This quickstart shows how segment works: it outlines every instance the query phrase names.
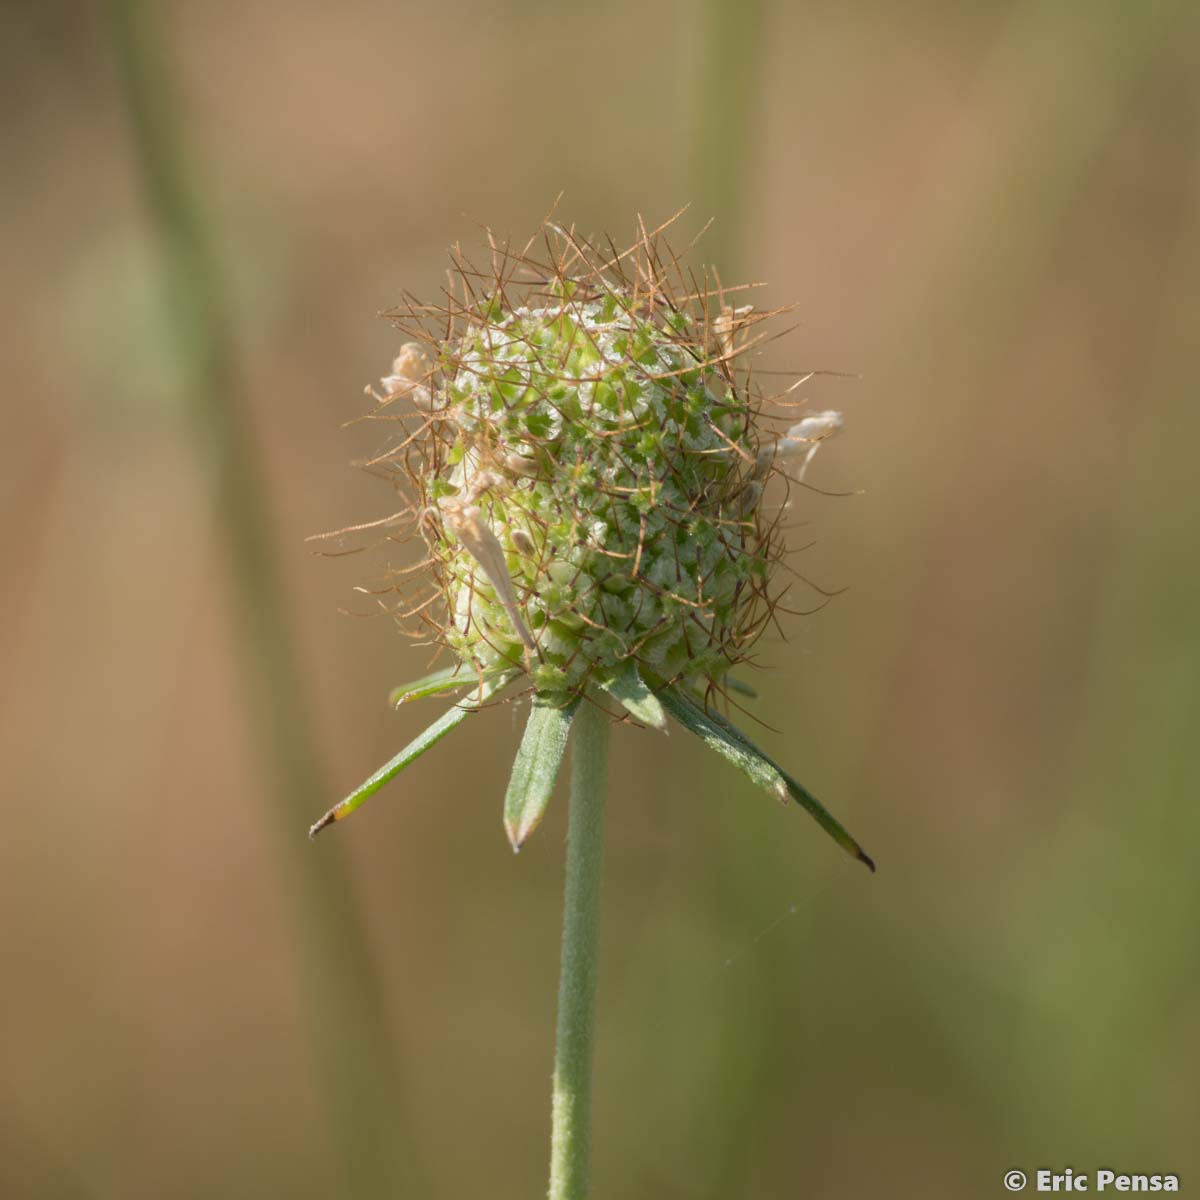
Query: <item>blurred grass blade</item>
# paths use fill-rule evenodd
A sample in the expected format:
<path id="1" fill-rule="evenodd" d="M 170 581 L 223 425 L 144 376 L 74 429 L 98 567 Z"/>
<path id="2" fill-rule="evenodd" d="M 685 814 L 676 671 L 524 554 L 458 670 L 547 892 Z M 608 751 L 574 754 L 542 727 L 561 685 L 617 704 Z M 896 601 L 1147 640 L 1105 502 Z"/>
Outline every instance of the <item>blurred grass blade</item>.
<path id="1" fill-rule="evenodd" d="M 528 722 L 514 762 L 504 806 L 504 824 L 511 845 L 516 852 L 541 822 L 552 794 L 568 739 L 572 720 L 580 702 L 578 696 L 564 706 L 534 696 Z"/>
<path id="2" fill-rule="evenodd" d="M 679 723 L 702 739 L 707 745 L 736 766 L 754 782 L 782 800 L 793 799 L 804 808 L 839 845 L 854 857 L 862 861 L 874 872 L 875 864 L 842 825 L 808 791 L 756 746 L 733 724 L 718 714 L 706 711 L 677 685 L 657 689 L 657 695 L 666 709 Z"/>
<path id="3" fill-rule="evenodd" d="M 435 695 L 461 688 L 478 685 L 481 679 L 486 683 L 506 672 L 501 668 L 484 671 L 482 676 L 464 669 L 462 664 L 457 664 L 393 689 L 389 695 L 389 704 L 393 707 L 398 707 L 410 701 Z"/>
<path id="4" fill-rule="evenodd" d="M 125 121 L 162 267 L 161 309 L 195 429 L 186 441 L 205 474 L 229 583 L 242 695 L 267 780 L 267 809 L 274 822 L 276 861 L 295 910 L 301 1004 L 305 1005 L 326 1124 L 339 1154 L 343 1174 L 337 1191 L 347 1195 L 392 1194 L 422 1186 L 401 1108 L 402 1077 L 385 996 L 342 856 L 326 853 L 319 869 L 298 850 L 293 830 L 297 814 L 320 803 L 324 768 L 302 660 L 288 614 L 292 607 L 277 560 L 277 535 L 237 348 L 235 304 L 230 300 L 191 170 L 189 131 L 175 101 L 179 72 L 160 29 L 169 8 L 142 0 L 115 0 L 105 8 Z"/>
<path id="5" fill-rule="evenodd" d="M 644 724 L 658 728 L 665 728 L 666 717 L 660 702 L 641 677 L 634 661 L 630 658 L 618 666 L 601 685 L 608 694 L 621 703 L 631 716 Z"/>
<path id="6" fill-rule="evenodd" d="M 508 672 L 499 678 L 484 684 L 478 697 L 464 699 L 452 707 L 415 739 L 310 827 L 309 833 L 310 839 L 330 824 L 343 820 L 359 807 L 371 796 L 456 727 L 472 712 L 503 688 L 513 678 L 514 672 Z"/>
<path id="7" fill-rule="evenodd" d="M 756 148 L 761 144 L 764 66 L 768 34 L 768 13 L 763 0 L 709 0 L 694 7 L 694 18 L 701 40 L 697 77 L 706 81 L 705 85 L 691 89 L 696 107 L 693 117 L 694 140 L 691 149 L 691 194 L 701 221 L 715 220 L 703 243 L 705 259 L 737 275 L 742 269 L 744 234 L 748 212 L 749 187 Z"/>

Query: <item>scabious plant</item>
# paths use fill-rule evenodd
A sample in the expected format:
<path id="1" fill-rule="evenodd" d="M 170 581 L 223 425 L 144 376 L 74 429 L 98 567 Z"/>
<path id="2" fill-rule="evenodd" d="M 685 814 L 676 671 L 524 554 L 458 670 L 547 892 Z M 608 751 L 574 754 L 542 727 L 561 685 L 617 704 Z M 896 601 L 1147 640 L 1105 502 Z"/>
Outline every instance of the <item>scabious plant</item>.
<path id="1" fill-rule="evenodd" d="M 395 704 L 460 689 L 467 696 L 311 828 L 313 833 L 344 817 L 443 736 L 502 691 L 519 686 L 531 697 L 528 723 L 514 763 L 504 807 L 505 827 L 514 850 L 532 833 L 545 813 L 569 736 L 575 737 L 551 1196 L 579 1196 L 586 1185 L 586 1108 L 604 739 L 612 718 L 663 729 L 669 716 L 779 798 L 796 800 L 844 849 L 874 868 L 857 843 L 808 791 L 750 741 L 722 712 L 732 693 L 754 694 L 730 672 L 752 661 L 759 638 L 777 622 L 786 572 L 782 519 L 819 443 L 841 427 L 838 413 L 815 413 L 794 421 L 796 383 L 780 396 L 765 397 L 745 364 L 771 314 L 729 303 L 734 292 L 695 278 L 668 249 L 660 227 L 619 252 L 548 221 L 537 238 L 518 251 L 490 240 L 490 267 L 479 271 L 457 250 L 444 305 L 411 304 L 390 315 L 409 338 L 375 397 L 377 418 L 401 417 L 405 433 L 372 464 L 394 469 L 409 503 L 385 523 L 390 536 L 419 535 L 428 551 L 421 564 L 393 581 L 406 600 L 399 606 L 414 636 L 449 651 L 450 665 L 393 693 Z"/>

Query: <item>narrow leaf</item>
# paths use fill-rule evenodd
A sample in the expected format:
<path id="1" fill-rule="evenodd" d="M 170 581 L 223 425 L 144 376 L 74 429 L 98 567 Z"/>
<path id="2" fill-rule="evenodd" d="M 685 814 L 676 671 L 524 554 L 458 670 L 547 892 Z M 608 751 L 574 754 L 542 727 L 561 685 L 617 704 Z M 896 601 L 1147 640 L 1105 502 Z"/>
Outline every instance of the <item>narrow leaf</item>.
<path id="1" fill-rule="evenodd" d="M 330 824 L 342 820 L 353 812 L 368 798 L 458 725 L 472 711 L 503 688 L 514 676 L 516 672 L 509 672 L 484 684 L 478 696 L 466 698 L 455 705 L 339 803 L 312 825 L 309 831 L 310 839 Z"/>
<path id="2" fill-rule="evenodd" d="M 758 699 L 758 693 L 756 689 L 750 685 L 732 676 L 725 676 L 723 680 L 724 683 L 730 691 L 735 692 L 752 699 Z"/>
<path id="3" fill-rule="evenodd" d="M 702 739 L 707 745 L 736 766 L 754 782 L 784 800 L 791 798 L 803 807 L 833 839 L 849 853 L 863 862 L 874 872 L 875 864 L 853 838 L 816 798 L 756 746 L 735 726 L 720 714 L 706 711 L 675 684 L 658 690 L 657 694 L 667 711 L 681 724 Z"/>
<path id="4" fill-rule="evenodd" d="M 660 702 L 640 676 L 635 662 L 628 658 L 600 684 L 614 699 L 618 700 L 635 719 L 645 724 L 658 728 L 665 728 L 666 717 Z"/>
<path id="5" fill-rule="evenodd" d="M 389 705 L 397 707 L 410 701 L 462 688 L 476 686 L 480 681 L 479 674 L 459 663 L 392 690 L 389 696 Z M 509 669 L 500 667 L 483 671 L 482 678 L 486 682 L 504 673 Z"/>
<path id="6" fill-rule="evenodd" d="M 511 845 L 516 852 L 541 822 L 552 794 L 568 739 L 572 719 L 579 703 L 577 696 L 564 706 L 535 696 L 532 703 L 528 722 L 514 762 L 504 806 L 504 824 Z"/>

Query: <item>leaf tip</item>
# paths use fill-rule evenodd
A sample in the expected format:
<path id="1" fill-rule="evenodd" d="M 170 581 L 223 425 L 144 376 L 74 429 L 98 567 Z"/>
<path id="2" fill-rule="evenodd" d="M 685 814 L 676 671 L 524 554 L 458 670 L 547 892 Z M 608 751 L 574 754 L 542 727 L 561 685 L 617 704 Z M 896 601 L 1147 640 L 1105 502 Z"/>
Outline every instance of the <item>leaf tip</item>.
<path id="1" fill-rule="evenodd" d="M 310 840 L 314 839 L 321 831 L 341 818 L 341 814 L 339 810 L 341 805 L 334 807 L 311 826 L 308 832 L 308 836 Z"/>
<path id="2" fill-rule="evenodd" d="M 509 844 L 516 855 L 520 850 L 528 836 L 528 831 L 518 819 L 514 819 L 507 813 L 504 820 L 504 828 Z"/>
<path id="3" fill-rule="evenodd" d="M 872 874 L 876 874 L 876 865 L 873 859 L 864 851 L 859 847 L 855 846 L 855 856 L 866 865 Z"/>
<path id="4" fill-rule="evenodd" d="M 505 821 L 505 830 L 510 844 L 515 854 L 519 853 L 525 843 L 538 826 L 539 822 L 524 822 L 512 823 Z"/>
<path id="5" fill-rule="evenodd" d="M 656 706 L 658 711 L 651 713 L 643 710 L 643 719 L 650 728 L 665 731 L 667 728 L 667 718 L 665 713 L 660 706 Z"/>

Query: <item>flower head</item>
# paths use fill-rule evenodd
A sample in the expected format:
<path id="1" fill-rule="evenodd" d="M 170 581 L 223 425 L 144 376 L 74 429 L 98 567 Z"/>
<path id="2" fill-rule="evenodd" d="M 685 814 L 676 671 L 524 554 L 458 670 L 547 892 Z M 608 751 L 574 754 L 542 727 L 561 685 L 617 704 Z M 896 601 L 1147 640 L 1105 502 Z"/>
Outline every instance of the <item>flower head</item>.
<path id="1" fill-rule="evenodd" d="M 442 718 L 454 723 L 504 686 L 523 677 L 536 697 L 530 727 L 561 724 L 563 746 L 575 706 L 607 694 L 640 723 L 662 727 L 669 712 L 782 796 L 798 798 L 848 849 L 865 858 L 842 828 L 802 789 L 711 708 L 710 698 L 731 688 L 730 669 L 745 661 L 775 615 L 788 485 L 797 483 L 822 440 L 841 428 L 838 413 L 814 413 L 776 433 L 765 433 L 767 402 L 743 364 L 769 314 L 730 303 L 730 293 L 687 274 L 658 232 L 645 231 L 628 250 L 600 249 L 568 229 L 547 223 L 540 252 L 492 246 L 491 270 L 479 272 L 458 251 L 446 306 L 413 305 L 392 315 L 408 337 L 375 399 L 384 411 L 405 405 L 411 416 L 402 442 L 380 460 L 398 465 L 411 505 L 402 516 L 425 542 L 427 573 L 416 582 L 427 590 L 409 609 L 419 635 L 450 650 L 455 665 L 400 693 L 398 700 L 473 685 L 472 697 Z M 537 823 L 550 792 L 505 814 L 516 847 Z M 391 776 L 386 768 L 314 827 L 339 819 Z M 781 496 L 769 507 L 763 497 L 776 479 Z"/>

